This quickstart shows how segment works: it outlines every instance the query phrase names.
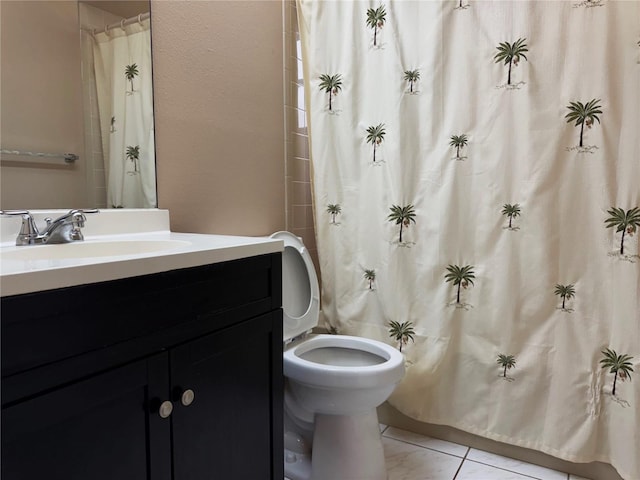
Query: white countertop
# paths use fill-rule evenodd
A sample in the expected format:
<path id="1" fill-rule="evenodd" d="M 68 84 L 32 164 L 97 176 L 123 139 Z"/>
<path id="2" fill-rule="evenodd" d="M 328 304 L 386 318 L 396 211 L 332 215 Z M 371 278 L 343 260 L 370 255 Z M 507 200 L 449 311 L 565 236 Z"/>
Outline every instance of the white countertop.
<path id="1" fill-rule="evenodd" d="M 125 250 L 114 255 L 81 256 L 74 258 L 47 258 L 46 252 L 61 248 L 72 249 L 74 244 L 15 247 L 15 238 L 20 226 L 20 220 L 12 217 L 8 223 L 3 218 L 0 248 L 0 296 L 7 296 L 119 279 L 221 262 L 282 251 L 284 242 L 266 237 L 249 237 L 179 233 L 169 231 L 168 212 L 161 210 L 106 210 L 94 215 L 87 215 L 86 226 L 83 230 L 85 237 L 82 247 L 87 251 L 93 251 L 103 246 L 146 244 L 157 246 L 155 251 L 140 253 L 129 253 Z M 42 225 L 44 216 L 56 217 L 66 211 L 33 211 L 38 225 Z M 12 241 L 8 241 L 9 235 L 7 231 L 11 232 Z"/>

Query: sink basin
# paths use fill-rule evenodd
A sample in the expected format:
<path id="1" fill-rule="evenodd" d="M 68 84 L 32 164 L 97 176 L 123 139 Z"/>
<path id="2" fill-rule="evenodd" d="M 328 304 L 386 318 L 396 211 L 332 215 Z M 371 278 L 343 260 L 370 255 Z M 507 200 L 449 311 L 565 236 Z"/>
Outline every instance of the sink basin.
<path id="1" fill-rule="evenodd" d="M 190 242 L 174 240 L 139 240 L 125 241 L 115 241 L 77 242 L 65 244 L 24 246 L 9 250 L 0 249 L 0 261 L 29 261 L 75 259 L 137 255 L 173 250 L 190 245 Z"/>
<path id="2" fill-rule="evenodd" d="M 171 232 L 168 211 L 156 209 L 104 209 L 99 215 L 91 216 L 84 229 L 85 240 L 68 244 L 15 246 L 16 236 L 21 227 L 20 218 L 0 216 L 0 297 L 4 297 L 122 279 L 208 265 L 283 251 L 283 241 L 264 237 L 251 237 Z M 68 210 L 41 210 L 31 212 L 37 224 L 42 225 L 46 217 L 57 218 Z"/>

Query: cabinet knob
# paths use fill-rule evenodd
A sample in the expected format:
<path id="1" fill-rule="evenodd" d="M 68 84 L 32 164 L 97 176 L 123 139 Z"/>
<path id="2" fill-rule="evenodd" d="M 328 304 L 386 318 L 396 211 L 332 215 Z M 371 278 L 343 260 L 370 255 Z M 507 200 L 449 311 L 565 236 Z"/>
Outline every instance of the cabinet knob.
<path id="1" fill-rule="evenodd" d="M 183 406 L 188 406 L 192 404 L 194 400 L 195 396 L 194 391 L 190 389 L 186 389 L 182 394 L 181 397 L 181 402 Z"/>
<path id="2" fill-rule="evenodd" d="M 173 409 L 173 405 L 171 401 L 166 401 L 162 402 L 159 408 L 159 416 L 162 418 L 168 418 L 171 414 Z"/>

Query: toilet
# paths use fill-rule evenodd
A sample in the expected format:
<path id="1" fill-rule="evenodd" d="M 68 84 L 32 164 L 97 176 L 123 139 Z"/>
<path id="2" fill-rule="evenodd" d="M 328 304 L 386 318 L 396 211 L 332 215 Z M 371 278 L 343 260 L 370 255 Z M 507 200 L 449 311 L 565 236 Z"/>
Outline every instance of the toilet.
<path id="1" fill-rule="evenodd" d="M 285 477 L 290 480 L 386 480 L 387 476 L 376 410 L 391 394 L 404 374 L 404 358 L 398 350 L 382 342 L 354 336 L 310 334 L 311 329 L 317 325 L 319 317 L 319 287 L 315 269 L 308 251 L 299 238 L 288 232 L 277 232 L 270 237 L 285 242 L 282 258 L 283 296 L 283 339 L 284 343 L 283 366 L 285 378 Z"/>

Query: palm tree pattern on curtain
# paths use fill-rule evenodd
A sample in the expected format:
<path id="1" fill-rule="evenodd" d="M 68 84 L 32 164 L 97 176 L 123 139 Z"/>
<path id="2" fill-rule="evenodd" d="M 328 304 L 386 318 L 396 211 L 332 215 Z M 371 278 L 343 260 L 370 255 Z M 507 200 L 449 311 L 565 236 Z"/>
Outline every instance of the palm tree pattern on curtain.
<path id="1" fill-rule="evenodd" d="M 410 93 L 414 93 L 414 85 L 420 78 L 420 74 L 419 70 L 407 70 L 405 71 L 404 72 L 404 80 L 408 82 L 410 87 Z"/>
<path id="2" fill-rule="evenodd" d="M 635 207 L 625 212 L 622 208 L 612 207 L 607 213 L 611 216 L 605 220 L 606 227 L 611 228 L 615 227 L 617 232 L 622 232 L 620 243 L 620 255 L 624 255 L 624 246 L 625 234 L 632 236 L 640 225 L 640 207 Z"/>
<path id="3" fill-rule="evenodd" d="M 405 206 L 394 205 L 390 207 L 391 213 L 387 216 L 388 221 L 395 223 L 396 225 L 400 225 L 399 236 L 399 244 L 403 243 L 402 237 L 403 235 L 403 228 L 406 228 L 410 226 L 410 223 L 416 223 L 415 217 L 416 215 L 415 210 L 413 205 L 410 204 Z"/>
<path id="4" fill-rule="evenodd" d="M 512 43 L 506 42 L 501 42 L 497 48 L 498 52 L 494 57 L 496 63 L 502 62 L 506 65 L 508 65 L 508 70 L 507 85 L 511 85 L 512 67 L 518 65 L 521 57 L 528 61 L 528 60 L 525 54 L 529 50 L 525 42 L 527 39 L 521 38 Z"/>
<path id="5" fill-rule="evenodd" d="M 497 363 L 503 368 L 503 378 L 507 378 L 507 370 L 515 367 L 516 363 L 516 358 L 512 355 L 499 354 L 497 359 Z"/>
<path id="6" fill-rule="evenodd" d="M 369 290 L 373 290 L 373 284 L 375 281 L 376 277 L 376 273 L 374 269 L 365 269 L 364 274 L 364 279 L 368 282 L 368 286 Z"/>
<path id="7" fill-rule="evenodd" d="M 140 145 L 128 145 L 124 153 L 125 158 L 133 163 L 133 171 L 127 171 L 127 175 L 139 175 Z M 126 79 L 129 83 L 130 89 L 125 92 L 127 96 L 133 95 L 136 91 L 134 87 L 134 79 L 140 75 L 137 63 L 133 63 L 125 66 L 124 74 Z M 112 115 L 110 125 L 110 133 L 116 133 L 116 118 Z M 123 205 L 112 205 L 113 208 L 123 208 Z"/>
<path id="8" fill-rule="evenodd" d="M 461 288 L 468 288 L 469 284 L 474 285 L 475 274 L 471 265 L 467 265 L 463 267 L 456 265 L 451 265 L 447 266 L 447 273 L 445 277 L 446 282 L 450 282 L 455 286 L 457 286 L 456 299 L 456 304 L 460 306 L 460 298 Z"/>
<path id="9" fill-rule="evenodd" d="M 409 356 L 419 348 L 402 349 L 401 324 L 389 318 L 415 318 L 410 339 L 426 347 L 441 325 L 474 319 L 460 328 L 478 323 L 488 330 L 473 330 L 488 344 L 513 343 L 514 331 L 563 329 L 565 337 L 603 321 L 602 337 L 590 339 L 591 357 L 565 374 L 594 391 L 603 384 L 588 372 L 610 370 L 614 381 L 631 378 L 636 346 L 621 345 L 631 355 L 606 357 L 598 368 L 598 355 L 621 319 L 614 317 L 613 298 L 602 298 L 601 278 L 579 267 L 596 261 L 611 268 L 610 277 L 627 279 L 611 296 L 616 299 L 637 295 L 630 270 L 639 266 L 637 234 L 640 218 L 638 181 L 615 172 L 611 165 L 620 164 L 619 172 L 638 172 L 632 159 L 617 152 L 618 144 L 632 142 L 638 116 L 622 117 L 610 107 L 610 92 L 596 80 L 610 69 L 605 62 L 597 72 L 586 70 L 568 74 L 557 66 L 544 64 L 555 52 L 543 51 L 544 38 L 521 22 L 519 28 L 505 12 L 506 26 L 480 43 L 467 42 L 465 52 L 445 44 L 457 40 L 463 20 L 466 29 L 491 13 L 484 2 L 473 2 L 474 20 L 466 13 L 442 18 L 458 29 L 432 46 L 439 52 L 456 52 L 437 66 L 443 70 L 434 76 L 434 91 L 421 80 L 421 95 L 410 102 L 401 102 L 397 96 L 413 93 L 421 71 L 384 69 L 393 65 L 420 65 L 423 76 L 430 64 L 420 56 L 425 46 L 403 40 L 402 30 L 415 27 L 400 20 L 411 18 L 413 12 L 396 17 L 404 2 L 387 2 L 378 8 L 360 9 L 363 30 L 348 35 L 326 20 L 326 29 L 344 42 L 354 42 L 352 57 L 336 46 L 317 59 L 312 71 L 339 69 L 349 80 L 349 95 L 342 104 L 341 124 L 314 117 L 314 103 L 326 102 L 319 92 L 311 93 L 311 136 L 317 135 L 311 155 L 326 185 L 315 179 L 316 198 L 343 198 L 343 206 L 356 213 L 366 205 L 371 210 L 344 221 L 339 236 L 325 236 L 318 225 L 318 242 L 321 261 L 340 285 L 325 284 L 329 321 L 355 333 L 372 335 L 374 322 Z M 530 345 L 517 343 L 518 372 L 532 381 L 509 384 L 506 388 L 537 395 L 545 390 L 533 373 L 558 364 L 544 358 L 546 345 Z M 592 142 L 586 132 L 600 123 L 606 110 L 607 125 L 624 125 L 626 130 L 618 132 L 591 157 L 587 166 L 567 160 L 572 157 L 564 142 L 571 138 L 580 148 Z M 478 361 L 489 373 L 499 365 L 503 379 L 516 364 L 516 355 L 492 353 Z M 556 284 L 550 292 L 549 276 L 533 274 L 538 262 L 552 263 L 554 277 L 579 276 L 574 283 Z M 578 58 L 595 56 L 576 39 L 558 48 L 578 66 Z M 496 302 L 505 310 L 498 315 L 507 329 L 494 329 L 498 322 L 481 314 L 485 301 Z M 454 375 L 460 385 L 472 381 L 446 361 L 438 367 L 439 378 Z M 372 50 L 364 40 L 379 44 L 376 10 L 384 11 L 385 48 Z M 582 188 L 591 171 L 602 173 L 599 197 Z M 592 294 L 609 307 L 601 309 L 600 318 L 584 317 Z M 465 307 L 465 290 L 472 286 L 482 308 L 444 309 L 448 306 Z M 460 160 L 469 144 L 469 135 L 473 131 L 473 162 L 451 165 L 452 152 Z M 477 280 L 474 265 L 448 263 L 444 258 L 463 258 L 470 253 L 483 268 Z M 351 265 L 349 255 L 361 265 L 377 265 L 376 269 L 345 279 Z M 416 224 L 416 207 L 421 219 L 409 232 L 421 241 L 415 249 L 397 249 L 405 244 L 408 225 Z M 513 262 L 517 276 L 500 277 L 507 270 L 491 268 L 494 261 Z M 518 231 L 524 204 L 526 208 L 526 235 L 496 234 L 496 230 Z M 388 242 L 382 212 L 397 229 L 394 242 Z M 551 340 L 551 348 L 559 358 L 574 347 Z M 527 8 L 561 8 L 558 2 L 524 2 Z M 580 296 L 581 309 L 572 310 L 578 280 L 581 291 L 594 293 Z M 464 6 L 461 0 L 440 3 L 443 12 Z M 393 304 L 378 308 L 373 320 L 368 316 L 373 304 L 384 299 Z M 518 11 L 512 2 L 499 2 L 490 8 Z M 494 81 L 498 67 L 506 88 L 496 91 Z M 365 161 L 383 166 L 369 172 L 356 167 Z M 376 280 L 376 295 L 358 297 L 356 293 L 371 287 Z M 511 121 L 496 129 L 488 114 Z M 570 204 L 558 192 L 568 191 L 581 203 Z M 422 276 L 413 276 L 406 268 L 420 263 Z M 596 398 L 606 408 L 614 408 L 609 395 Z M 527 78 L 528 88 L 518 89 L 524 82 L 525 67 L 537 73 Z M 484 84 L 468 73 L 484 68 Z M 360 2 L 324 2 L 337 9 Z M 480 247 L 495 244 L 490 257 L 484 258 Z M 619 387 L 605 392 L 624 396 L 631 391 Z M 505 433 L 474 425 L 478 430 L 494 436 Z M 506 436 L 524 444 L 533 439 L 512 434 Z M 585 10 L 569 8 L 575 22 L 587 21 L 575 14 Z M 352 244 L 363 251 L 349 250 L 342 256 L 335 253 Z M 505 172 L 521 182 L 505 186 Z M 435 315 L 413 314 L 417 304 Z M 574 312 L 559 323 L 555 311 Z M 389 199 L 404 197 L 413 201 L 389 205 Z M 446 93 L 459 99 L 456 104 L 440 100 Z M 383 144 L 385 162 L 379 162 L 376 148 Z M 366 128 L 366 152 L 358 141 Z M 384 123 L 370 125 L 370 118 L 384 118 Z M 490 188 L 471 190 L 483 180 Z M 592 14 L 613 8 L 610 1 Z M 413 109 L 418 104 L 425 114 L 420 118 Z M 418 176 L 411 168 L 416 165 L 425 166 Z M 615 256 L 603 245 L 615 243 Z M 589 133 L 607 136 L 604 127 Z M 367 311 L 366 328 L 358 325 Z M 585 227 L 600 224 L 598 233 Z M 573 100 L 586 93 L 587 102 Z M 357 308 L 352 305 L 356 298 L 364 302 Z M 481 295 L 485 290 L 493 294 L 489 299 Z M 452 136 L 451 125 L 461 128 Z M 550 76 L 553 67 L 562 75 Z M 547 93 L 555 85 L 556 97 Z M 340 177 L 347 168 L 351 177 Z M 521 202 L 503 203 L 515 197 Z M 349 309 L 348 319 L 339 315 Z M 360 62 L 355 54 L 367 57 Z M 442 118 L 433 118 L 442 109 Z"/>
<path id="10" fill-rule="evenodd" d="M 468 142 L 468 138 L 466 134 L 462 134 L 460 135 L 453 135 L 450 137 L 450 141 L 449 145 L 456 148 L 456 155 L 455 160 L 462 160 L 467 157 L 460 157 L 460 150 L 466 146 Z"/>
<path id="11" fill-rule="evenodd" d="M 138 164 L 140 153 L 140 149 L 139 145 L 134 146 L 127 146 L 126 151 L 126 155 L 127 159 L 134 163 L 134 171 L 128 173 L 137 175 L 139 170 L 138 169 Z"/>
<path id="12" fill-rule="evenodd" d="M 575 295 L 575 288 L 573 284 L 564 285 L 556 284 L 554 294 L 562 299 L 561 310 L 566 311 L 565 305 L 566 301 L 572 299 Z"/>
<path id="13" fill-rule="evenodd" d="M 579 143 L 578 147 L 583 147 L 584 126 L 586 125 L 589 130 L 593 126 L 594 120 L 600 123 L 599 115 L 603 113 L 599 104 L 601 100 L 597 99 L 593 99 L 584 104 L 578 101 L 576 102 L 572 101 L 566 108 L 570 111 L 565 116 L 567 123 L 575 122 L 575 127 L 580 126 Z"/>
<path id="14" fill-rule="evenodd" d="M 376 149 L 383 141 L 386 133 L 385 129 L 384 124 L 379 124 L 376 126 L 371 126 L 366 129 L 367 135 L 366 139 L 367 143 L 371 143 L 373 146 L 373 163 L 376 164 Z"/>
<path id="15" fill-rule="evenodd" d="M 600 360 L 601 368 L 605 369 L 609 368 L 609 373 L 614 373 L 614 378 L 612 388 L 612 395 L 616 396 L 616 384 L 619 377 L 623 380 L 628 379 L 632 379 L 630 375 L 633 370 L 631 360 L 634 358 L 626 354 L 619 355 L 613 350 L 607 349 L 601 352 L 603 354 L 604 358 Z"/>
<path id="16" fill-rule="evenodd" d="M 514 230 L 519 227 L 512 227 L 512 222 L 516 217 L 520 216 L 521 209 L 519 204 L 503 204 L 503 208 L 501 213 L 509 219 L 509 223 L 507 228 L 510 230 Z"/>
<path id="17" fill-rule="evenodd" d="M 138 76 L 139 74 L 138 67 L 136 63 L 132 63 L 134 64 L 127 65 L 125 68 L 125 75 L 126 79 L 130 82 L 131 89 L 128 93 L 132 95 L 135 91 L 133 83 L 134 78 Z"/>
<path id="18" fill-rule="evenodd" d="M 374 30 L 373 43 L 374 47 L 377 46 L 377 35 L 379 30 L 383 27 L 386 20 L 386 13 L 384 5 L 382 5 L 375 9 L 371 8 L 367 10 L 367 15 L 366 24 Z"/>
<path id="19" fill-rule="evenodd" d="M 590 8 L 603 6 L 606 0 L 582 0 L 584 1 L 577 2 L 573 4 L 573 8 L 577 8 L 581 7 Z"/>
<path id="20" fill-rule="evenodd" d="M 332 100 L 335 95 L 342 89 L 342 79 L 341 74 L 330 75 L 326 74 L 321 74 L 320 79 L 319 88 L 326 93 L 328 93 L 328 98 L 329 102 L 328 107 L 329 111 L 332 111 Z"/>
<path id="21" fill-rule="evenodd" d="M 407 345 L 409 340 L 414 341 L 414 337 L 415 333 L 412 322 L 404 322 L 402 323 L 394 321 L 390 321 L 389 336 L 398 342 L 398 347 L 401 353 L 403 345 Z"/>
<path id="22" fill-rule="evenodd" d="M 336 216 L 342 213 L 341 205 L 337 204 L 328 204 L 327 207 L 326 211 L 331 215 L 331 224 L 336 225 L 337 225 L 336 220 Z"/>

